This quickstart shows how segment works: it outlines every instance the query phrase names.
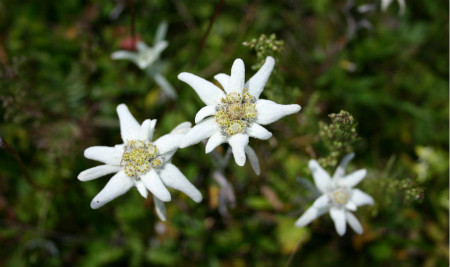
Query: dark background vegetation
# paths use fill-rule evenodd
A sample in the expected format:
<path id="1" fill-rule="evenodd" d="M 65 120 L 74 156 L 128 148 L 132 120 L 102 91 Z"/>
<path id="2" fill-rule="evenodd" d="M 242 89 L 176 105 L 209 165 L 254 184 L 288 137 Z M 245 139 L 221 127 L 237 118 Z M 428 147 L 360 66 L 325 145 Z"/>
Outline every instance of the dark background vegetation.
<path id="1" fill-rule="evenodd" d="M 325 0 L 303 1 L 224 1 L 202 49 L 198 49 L 219 1 L 135 1 L 136 32 L 150 45 L 159 21 L 168 20 L 168 47 L 161 56 L 167 63 L 166 77 L 176 88 L 179 98 L 175 101 L 165 98 L 156 84 L 134 65 L 125 61 L 112 61 L 109 56 L 130 33 L 130 9 L 127 1 L 55 1 L 51 0 L 29 1 L 2 0 L 0 4 L 0 134 L 5 143 L 0 151 L 0 266 L 284 266 L 293 251 L 292 266 L 448 266 L 449 255 L 448 236 L 448 147 L 449 143 L 448 68 L 448 1 L 406 1 L 406 13 L 401 17 L 396 0 L 385 13 L 376 1 Z M 256 177 L 248 164 L 242 168 L 232 162 L 226 170 L 227 177 L 234 187 L 237 201 L 227 216 L 219 212 L 218 194 L 221 188 L 213 181 L 214 163 L 201 144 L 180 150 L 172 160 L 202 192 L 204 199 L 199 205 L 172 189 L 173 201 L 168 204 L 168 222 L 158 222 L 151 198 L 144 200 L 135 189 L 98 210 L 90 210 L 89 203 L 106 182 L 108 177 L 85 183 L 76 180 L 78 173 L 98 164 L 83 157 L 84 148 L 94 145 L 114 145 L 121 141 L 115 106 L 125 102 L 139 121 L 149 118 L 158 118 L 156 135 L 161 136 L 183 121 L 193 121 L 195 114 L 203 105 L 193 89 L 176 79 L 179 72 L 187 71 L 209 79 L 219 72 L 229 73 L 233 59 L 240 57 L 245 61 L 247 78 L 256 72 L 250 66 L 260 64 L 261 56 L 243 42 L 258 38 L 276 33 L 276 39 L 285 42 L 283 51 L 272 51 L 278 62 L 262 96 L 284 104 L 299 103 L 303 110 L 268 126 L 275 136 L 268 141 L 250 140 L 262 164 L 262 174 Z M 313 179 L 306 165 L 309 159 L 318 158 L 331 172 L 339 159 L 349 151 L 355 151 L 356 156 L 348 171 L 366 167 L 369 175 L 359 186 L 375 198 L 377 205 L 361 207 L 356 213 L 364 228 L 364 235 L 356 235 L 350 228 L 344 237 L 338 237 L 327 214 L 301 230 L 293 223 L 315 198 L 305 185 Z M 328 114 L 347 110 L 355 120 L 351 125 L 333 122 Z M 372 3 L 373 11 L 361 14 L 357 7 Z M 124 9 L 115 19 L 110 15 L 117 5 L 124 5 Z M 357 138 L 344 135 L 356 128 Z M 358 27 L 371 23 L 371 29 Z"/>

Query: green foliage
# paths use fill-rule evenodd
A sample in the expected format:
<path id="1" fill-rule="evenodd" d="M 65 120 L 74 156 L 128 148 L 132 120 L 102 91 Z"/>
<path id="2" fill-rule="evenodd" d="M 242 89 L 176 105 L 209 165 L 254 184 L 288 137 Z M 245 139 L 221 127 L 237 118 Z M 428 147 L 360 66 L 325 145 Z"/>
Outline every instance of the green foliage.
<path id="1" fill-rule="evenodd" d="M 163 53 L 165 75 L 179 94 L 177 102 L 164 98 L 158 85 L 131 62 L 110 60 L 111 53 L 119 49 L 121 41 L 128 36 L 131 19 L 128 1 L 5 1 L 0 2 L 0 136 L 3 142 L 0 151 L 0 266 L 284 266 L 295 249 L 290 266 L 446 266 L 449 258 L 448 233 L 449 115 L 448 90 L 448 1 L 406 1 L 406 13 L 399 17 L 395 0 L 385 14 L 380 11 L 378 3 L 370 14 L 359 14 L 357 8 L 368 1 L 225 1 L 197 58 L 196 54 L 217 3 L 202 1 L 135 1 L 136 33 L 147 43 L 152 43 L 157 26 L 163 19 L 169 22 L 168 47 Z M 158 119 L 155 136 L 162 136 L 182 121 L 191 121 L 203 104 L 191 88 L 176 79 L 179 72 L 188 71 L 211 81 L 216 73 L 229 73 L 233 60 L 239 57 L 246 63 L 246 77 L 253 75 L 269 54 L 277 60 L 262 97 L 283 104 L 297 103 L 303 107 L 300 112 L 266 126 L 274 135 L 269 141 L 250 139 L 261 163 L 261 176 L 256 176 L 248 164 L 242 168 L 231 163 L 224 172 L 236 193 L 236 206 L 227 218 L 219 212 L 219 187 L 212 178 L 214 163 L 201 144 L 179 150 L 172 160 L 202 193 L 205 199 L 199 205 L 177 191 L 171 190 L 173 201 L 167 204 L 168 222 L 158 222 L 152 198 L 144 199 L 134 189 L 98 210 L 89 209 L 90 201 L 106 183 L 109 177 L 84 183 L 75 179 L 80 172 L 98 164 L 83 157 L 83 150 L 92 145 L 112 146 L 121 140 L 115 107 L 125 102 L 138 120 Z M 296 228 L 293 223 L 315 198 L 315 193 L 306 187 L 313 181 L 307 163 L 312 158 L 318 159 L 330 172 L 350 150 L 357 154 L 346 172 L 365 168 L 369 174 L 359 187 L 374 197 L 376 205 L 360 207 L 355 214 L 363 225 L 364 235 L 357 235 L 349 230 L 343 238 L 338 236 L 328 215 L 321 217 L 305 228 Z M 347 34 L 353 18 L 357 23 L 363 15 L 372 24 L 372 29 L 359 28 L 350 40 Z M 343 11 L 349 2 L 356 2 L 347 15 Z M 222 145 L 217 151 L 224 155 L 228 145 Z M 124 11 L 113 16 L 124 2 Z"/>
<path id="2" fill-rule="evenodd" d="M 259 69 L 264 63 L 267 56 L 276 57 L 283 52 L 284 46 L 284 40 L 277 40 L 275 34 L 271 34 L 268 38 L 264 33 L 257 39 L 253 39 L 249 41 L 244 42 L 243 45 L 248 47 L 256 52 L 257 60 L 257 64 L 251 66 L 253 70 Z"/>
<path id="3" fill-rule="evenodd" d="M 352 145 L 358 140 L 358 136 L 356 128 L 357 127 L 357 123 L 353 117 L 349 112 L 341 110 L 338 114 L 333 113 L 328 115 L 331 120 L 330 125 L 323 122 L 319 122 L 319 134 L 320 140 L 324 147 L 326 152 L 324 154 L 328 156 L 319 159 L 319 164 L 330 171 L 336 168 L 341 159 L 347 154 L 352 152 Z"/>

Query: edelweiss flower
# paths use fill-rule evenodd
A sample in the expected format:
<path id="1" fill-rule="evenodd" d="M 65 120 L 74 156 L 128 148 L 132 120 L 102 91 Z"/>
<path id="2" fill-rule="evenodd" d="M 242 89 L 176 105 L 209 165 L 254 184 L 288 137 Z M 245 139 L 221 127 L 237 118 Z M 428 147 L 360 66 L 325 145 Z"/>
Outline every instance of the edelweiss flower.
<path id="1" fill-rule="evenodd" d="M 195 121 L 197 125 L 190 130 L 183 139 L 179 147 L 183 148 L 195 144 L 209 137 L 206 147 L 207 154 L 223 143 L 230 143 L 236 163 L 242 167 L 245 163 L 247 154 L 256 173 L 259 174 L 259 162 L 253 149 L 248 145 L 249 137 L 253 137 L 264 140 L 269 139 L 273 134 L 261 126 L 272 123 L 285 116 L 298 112 L 301 108 L 298 104 L 286 105 L 281 105 L 269 100 L 259 98 L 273 69 L 275 62 L 272 57 L 267 57 L 266 61 L 259 71 L 245 83 L 245 67 L 242 59 L 236 59 L 233 64 L 230 76 L 225 74 L 219 74 L 214 77 L 223 87 L 224 91 L 212 83 L 190 73 L 181 73 L 177 77 L 191 86 L 206 105 L 196 114 Z"/>
<path id="2" fill-rule="evenodd" d="M 176 151 L 183 136 L 190 128 L 190 123 L 186 122 L 179 125 L 169 134 L 163 136 L 152 142 L 152 138 L 156 121 L 147 119 L 140 125 L 132 115 L 125 104 L 121 104 L 116 108 L 120 122 L 121 136 L 124 143 L 114 147 L 98 146 L 87 148 L 84 153 L 86 158 L 99 161 L 106 164 L 85 170 L 78 175 L 78 179 L 82 181 L 89 181 L 112 173 L 116 173 L 91 202 L 91 208 L 97 209 L 119 196 L 127 192 L 131 187 L 135 186 L 139 192 L 146 199 L 148 195 L 148 190 L 153 193 L 157 213 L 161 220 L 166 220 L 166 212 L 164 202 L 171 201 L 171 196 L 166 186 L 182 191 L 196 202 L 202 201 L 202 195 L 170 160 Z"/>
<path id="3" fill-rule="evenodd" d="M 114 52 L 110 57 L 115 60 L 122 59 L 129 60 L 133 62 L 141 69 L 146 71 L 153 78 L 169 97 L 176 98 L 176 92 L 172 86 L 165 78 L 161 73 L 161 69 L 163 68 L 163 64 L 159 63 L 160 55 L 164 49 L 168 46 L 168 42 L 164 40 L 167 30 L 167 22 L 162 22 L 158 27 L 158 29 L 155 38 L 154 47 L 147 46 L 144 42 L 140 41 L 136 44 L 137 52 L 126 51 L 122 50 Z"/>
<path id="4" fill-rule="evenodd" d="M 331 217 L 334 222 L 336 230 L 341 237 L 346 231 L 346 222 L 359 234 L 363 233 L 363 228 L 351 211 L 356 211 L 357 207 L 368 204 L 372 205 L 374 202 L 371 196 L 358 189 L 353 189 L 366 175 L 366 169 L 359 170 L 345 176 L 345 170 L 347 163 L 354 157 L 353 153 L 346 156 L 339 165 L 332 178 L 329 175 L 315 160 L 310 160 L 309 167 L 313 175 L 316 186 L 323 195 L 316 199 L 312 206 L 295 222 L 296 227 L 304 227 L 312 221 L 323 214 L 329 212 Z"/>

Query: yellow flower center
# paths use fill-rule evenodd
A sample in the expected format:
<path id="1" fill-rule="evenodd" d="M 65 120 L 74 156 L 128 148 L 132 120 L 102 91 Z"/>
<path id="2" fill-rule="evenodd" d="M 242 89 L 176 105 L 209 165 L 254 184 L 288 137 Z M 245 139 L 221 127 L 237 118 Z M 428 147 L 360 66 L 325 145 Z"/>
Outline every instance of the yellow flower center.
<path id="1" fill-rule="evenodd" d="M 349 195 L 347 191 L 338 189 L 332 193 L 333 201 L 340 205 L 346 205 L 349 199 Z"/>
<path id="2" fill-rule="evenodd" d="M 215 116 L 216 122 L 220 125 L 222 132 L 225 136 L 231 136 L 235 134 L 243 132 L 249 125 L 252 120 L 256 118 L 257 113 L 255 101 L 257 100 L 246 91 L 246 88 L 242 94 L 234 92 L 227 94 L 216 107 L 216 112 Z"/>
<path id="3" fill-rule="evenodd" d="M 161 160 L 157 156 L 158 152 L 157 147 L 150 142 L 146 142 L 139 140 L 127 140 L 127 143 L 124 149 L 124 153 L 122 159 L 125 164 L 124 170 L 127 176 L 132 177 L 138 178 L 146 173 L 152 168 L 158 168 L 162 164 Z"/>

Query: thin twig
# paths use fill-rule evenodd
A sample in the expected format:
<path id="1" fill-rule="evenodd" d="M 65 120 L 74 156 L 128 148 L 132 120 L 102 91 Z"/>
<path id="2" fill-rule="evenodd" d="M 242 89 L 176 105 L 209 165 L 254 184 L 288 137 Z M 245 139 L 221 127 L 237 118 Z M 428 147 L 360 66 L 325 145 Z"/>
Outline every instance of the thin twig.
<path id="1" fill-rule="evenodd" d="M 195 65 L 204 47 L 206 40 L 209 35 L 210 31 L 217 16 L 224 2 L 224 0 L 220 0 L 209 22 L 208 27 L 205 33 L 202 38 L 201 42 L 196 53 L 196 54 L 191 63 L 191 66 Z"/>

